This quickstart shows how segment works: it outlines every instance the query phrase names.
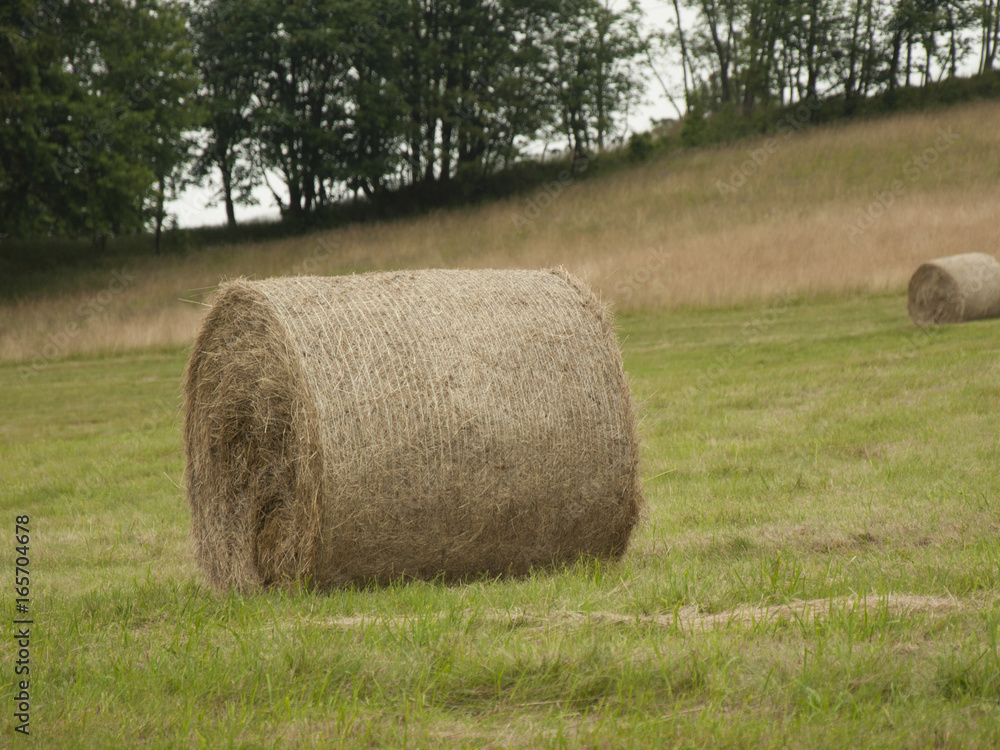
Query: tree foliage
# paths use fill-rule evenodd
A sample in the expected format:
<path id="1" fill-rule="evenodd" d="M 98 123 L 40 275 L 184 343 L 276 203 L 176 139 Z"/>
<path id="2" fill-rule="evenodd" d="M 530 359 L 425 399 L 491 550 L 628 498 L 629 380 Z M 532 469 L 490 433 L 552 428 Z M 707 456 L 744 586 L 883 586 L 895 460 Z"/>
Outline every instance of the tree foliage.
<path id="1" fill-rule="evenodd" d="M 185 27 L 185 19 L 179 8 L 159 0 L 106 0 L 97 4 L 81 0 L 19 0 L 0 9 L 0 107 L 0 231 L 9 235 L 65 235 L 98 237 L 138 230 L 149 222 L 163 223 L 163 197 L 175 184 L 188 156 L 189 143 L 184 134 L 198 124 L 191 98 L 198 84 Z"/>
<path id="2" fill-rule="evenodd" d="M 928 85 L 978 62 L 979 72 L 993 70 L 1000 33 L 1000 9 L 996 0 L 672 0 L 677 22 L 671 33 L 650 34 L 636 0 L 6 0 L 0 7 L 0 235 L 106 236 L 165 226 L 166 202 L 189 182 L 211 180 L 232 224 L 236 206 L 253 201 L 253 189 L 265 183 L 286 217 L 298 221 L 348 198 L 380 199 L 395 191 L 436 197 L 455 194 L 511 165 L 539 140 L 567 146 L 575 163 L 624 140 L 627 113 L 640 101 L 654 38 L 678 51 L 683 67 L 686 142 L 701 143 L 709 112 L 737 117 L 827 95 L 843 98 L 843 112 L 875 93 L 891 95 L 902 85 Z"/>
<path id="3" fill-rule="evenodd" d="M 890 92 L 900 85 L 925 85 L 958 73 L 960 65 L 974 53 L 977 43 L 982 52 L 978 72 L 992 70 L 999 30 L 996 0 L 758 0 L 685 0 L 684 6 L 694 14 L 694 23 L 683 29 L 679 5 L 673 39 L 687 41 L 682 50 L 685 72 L 690 71 L 694 80 L 688 91 L 689 105 L 708 112 L 730 108 L 746 114 L 761 104 L 784 104 L 820 96 L 842 96 L 847 103 L 879 93 Z"/>

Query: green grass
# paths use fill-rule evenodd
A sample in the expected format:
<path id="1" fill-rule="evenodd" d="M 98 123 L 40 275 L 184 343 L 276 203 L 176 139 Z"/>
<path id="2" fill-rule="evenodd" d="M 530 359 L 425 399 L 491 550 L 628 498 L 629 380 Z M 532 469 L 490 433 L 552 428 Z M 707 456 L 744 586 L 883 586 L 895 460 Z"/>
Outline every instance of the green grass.
<path id="1" fill-rule="evenodd" d="M 14 517 L 27 512 L 32 518 L 32 735 L 44 747 L 178 746 L 364 746 L 697 747 L 995 746 L 1000 740 L 1000 614 L 995 595 L 1000 579 L 1000 454 L 995 417 L 1000 387 L 1000 320 L 918 332 L 906 319 L 904 298 L 894 295 L 774 303 L 769 306 L 634 315 L 619 319 L 627 367 L 640 405 L 649 514 L 630 551 L 619 564 L 587 563 L 522 579 L 451 586 L 423 583 L 329 594 L 294 592 L 215 596 L 200 582 L 187 541 L 188 513 L 182 490 L 179 381 L 187 353 L 179 349 L 57 361 L 25 380 L 16 365 L 0 364 L 0 393 L 4 576 L 13 576 Z M 11 737 L 12 656 L 3 649 L 3 746 L 20 744 Z M 784 604 L 819 599 L 808 612 L 772 609 Z"/>

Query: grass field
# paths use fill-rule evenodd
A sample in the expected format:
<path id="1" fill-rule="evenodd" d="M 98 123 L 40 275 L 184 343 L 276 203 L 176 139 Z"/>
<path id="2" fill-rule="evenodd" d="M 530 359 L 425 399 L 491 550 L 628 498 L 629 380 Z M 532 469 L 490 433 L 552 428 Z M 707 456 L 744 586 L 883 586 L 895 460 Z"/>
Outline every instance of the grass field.
<path id="1" fill-rule="evenodd" d="M 67 748 L 160 746 L 579 747 L 719 746 L 748 747 L 992 747 L 1000 743 L 1000 609 L 995 598 L 1000 576 L 1000 448 L 995 427 L 1000 386 L 1000 320 L 918 332 L 906 318 L 904 297 L 885 293 L 785 299 L 731 307 L 637 312 L 618 318 L 627 366 L 641 411 L 648 517 L 620 564 L 587 563 L 514 581 L 479 581 L 454 587 L 423 583 L 329 594 L 282 592 L 217 597 L 200 582 L 188 545 L 188 513 L 182 489 L 179 380 L 188 353 L 181 348 L 54 358 L 29 371 L 14 362 L 0 364 L 3 536 L 2 575 L 13 577 L 15 516 L 31 516 L 31 731 L 38 746 Z M 3 649 L 3 746 L 21 746 L 11 732 L 12 650 Z"/>

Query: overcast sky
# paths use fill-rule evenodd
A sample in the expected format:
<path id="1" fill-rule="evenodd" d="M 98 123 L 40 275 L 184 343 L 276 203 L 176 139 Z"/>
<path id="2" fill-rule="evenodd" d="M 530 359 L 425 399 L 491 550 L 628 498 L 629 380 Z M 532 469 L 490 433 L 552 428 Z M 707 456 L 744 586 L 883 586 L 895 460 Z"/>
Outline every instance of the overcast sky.
<path id="1" fill-rule="evenodd" d="M 224 224 L 225 220 L 224 206 L 205 207 L 215 190 L 207 187 L 193 187 L 185 191 L 178 199 L 167 204 L 168 212 L 177 217 L 180 226 L 187 227 Z M 628 121 L 629 132 L 641 132 L 649 129 L 651 120 L 667 117 L 676 117 L 676 112 L 667 100 L 658 81 L 650 75 L 646 92 L 647 103 L 630 114 Z M 252 206 L 236 206 L 237 221 L 260 217 L 278 217 L 278 210 L 266 186 L 261 186 L 255 193 L 260 205 Z M 672 0 L 639 0 L 645 13 L 647 25 L 649 29 L 663 29 L 673 16 Z M 668 60 L 658 68 L 660 75 L 675 94 L 681 88 L 679 59 L 672 64 Z M 281 186 L 279 181 L 272 184 L 281 195 Z"/>

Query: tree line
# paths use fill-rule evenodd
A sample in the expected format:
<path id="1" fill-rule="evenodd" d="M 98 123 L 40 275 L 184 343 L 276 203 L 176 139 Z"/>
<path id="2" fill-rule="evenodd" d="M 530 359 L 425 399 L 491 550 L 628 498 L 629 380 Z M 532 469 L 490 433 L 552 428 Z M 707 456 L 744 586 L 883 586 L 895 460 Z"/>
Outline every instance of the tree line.
<path id="1" fill-rule="evenodd" d="M 727 107 L 746 113 L 761 104 L 784 104 L 824 96 L 841 96 L 848 104 L 854 100 L 892 91 L 900 86 L 922 86 L 958 75 L 961 66 L 981 74 L 993 70 L 1000 33 L 999 0 L 683 0 L 673 0 L 674 24 L 666 38 L 681 58 L 686 104 L 712 112 Z"/>
<path id="2" fill-rule="evenodd" d="M 267 184 L 283 212 L 298 217 L 351 195 L 375 196 L 411 184 L 442 184 L 496 172 L 515 160 L 527 144 L 540 137 L 564 136 L 579 154 L 604 145 L 638 95 L 641 80 L 635 63 L 642 43 L 633 33 L 639 15 L 634 5 L 615 12 L 595 0 L 486 2 L 421 0 L 283 2 L 279 0 L 217 0 L 196 5 L 191 19 L 210 143 L 199 159 L 201 172 L 216 170 L 229 219 L 233 222 L 233 204 L 245 198 L 258 181 L 277 174 L 281 190 Z"/>
<path id="3" fill-rule="evenodd" d="M 596 0 L 487 0 L 196 0 L 187 4 L 165 0 L 11 0 L 0 11 L 0 230 L 7 235 L 56 234 L 106 236 L 153 226 L 158 236 L 165 219 L 164 203 L 190 182 L 211 179 L 233 224 L 236 204 L 250 201 L 253 188 L 266 184 L 286 217 L 301 218 L 351 196 L 374 198 L 410 185 L 447 186 L 494 173 L 511 164 L 535 140 L 562 136 L 581 154 L 607 146 L 640 93 L 638 11 L 634 3 L 616 11 Z"/>
<path id="4" fill-rule="evenodd" d="M 640 101 L 646 77 L 657 77 L 681 116 L 695 119 L 726 108 L 745 114 L 759 107 L 830 95 L 856 99 L 954 76 L 974 62 L 981 73 L 993 69 L 1000 30 L 999 0 L 673 0 L 674 22 L 670 28 L 649 30 L 635 0 L 210 0 L 7 0 L 0 9 L 0 236 L 60 235 L 102 237 L 153 228 L 158 237 L 166 220 L 165 202 L 192 182 L 211 181 L 232 225 L 237 204 L 251 202 L 254 189 L 265 185 L 285 216 L 299 220 L 349 198 L 376 200 L 403 189 L 453 192 L 513 165 L 532 144 L 560 142 L 577 163 L 621 141 L 627 113 Z M 681 82 L 667 85 L 660 74 L 668 55 L 680 61 Z"/>

